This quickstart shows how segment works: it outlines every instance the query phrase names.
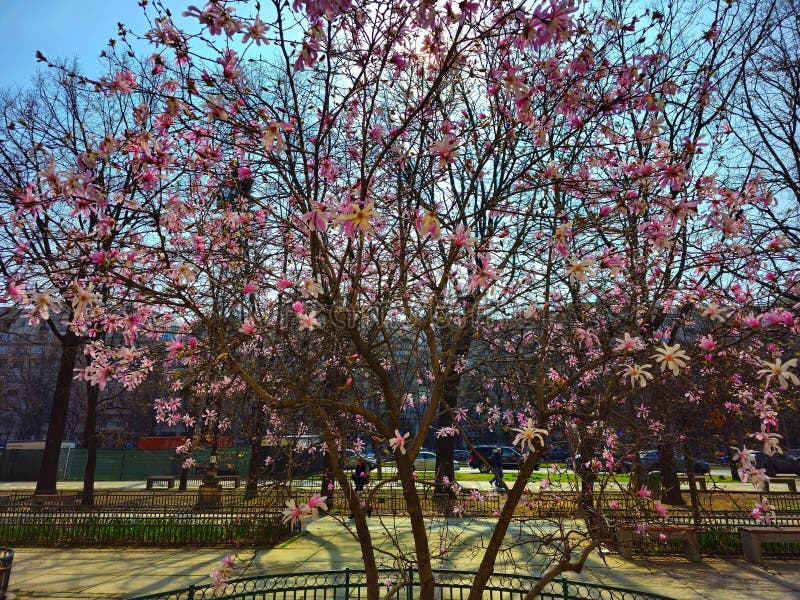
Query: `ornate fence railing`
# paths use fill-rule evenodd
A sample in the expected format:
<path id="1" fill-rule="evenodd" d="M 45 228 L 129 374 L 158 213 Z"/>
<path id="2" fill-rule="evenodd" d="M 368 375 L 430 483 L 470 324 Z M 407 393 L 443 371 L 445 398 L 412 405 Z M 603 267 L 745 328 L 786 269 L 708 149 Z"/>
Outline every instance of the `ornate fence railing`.
<path id="1" fill-rule="evenodd" d="M 6 600 L 8 587 L 13 561 L 14 553 L 13 549 L 9 548 L 0 547 L 0 600 Z"/>
<path id="2" fill-rule="evenodd" d="M 321 479 L 263 486 L 255 494 L 242 489 L 220 491 L 213 506 L 204 503 L 198 490 L 186 491 L 166 490 L 97 491 L 88 500 L 80 493 L 70 492 L 36 495 L 31 491 L 0 492 L 0 544 L 73 545 L 161 545 L 258 546 L 268 545 L 286 536 L 288 532 L 280 523 L 286 500 L 291 499 L 301 503 L 322 490 Z M 697 527 L 701 550 L 710 554 L 738 554 L 741 550 L 736 527 L 756 524 L 745 510 L 713 511 L 701 509 L 699 523 L 690 509 L 670 507 L 668 521 L 659 518 L 650 502 L 618 492 L 604 495 L 604 502 L 617 508 L 605 508 L 603 512 L 612 525 L 648 522 Z M 491 518 L 505 501 L 506 495 L 482 492 L 480 500 L 470 499 L 470 490 L 463 490 L 454 496 L 437 494 L 433 486 L 421 483 L 419 491 L 423 512 L 429 516 Z M 544 519 L 581 518 L 577 494 L 563 491 L 529 494 L 517 509 L 516 518 Z M 391 484 L 369 490 L 361 497 L 370 503 L 373 516 L 407 516 L 402 492 Z M 800 526 L 800 494 L 774 493 L 765 496 L 776 509 L 773 524 L 780 526 Z M 343 492 L 335 488 L 328 503 L 333 515 L 347 516 L 350 509 Z M 642 551 L 657 553 L 680 553 L 679 543 L 654 543 Z M 798 556 L 800 548 L 791 545 L 765 549 L 770 553 Z"/>
<path id="3" fill-rule="evenodd" d="M 238 579 L 229 582 L 224 592 L 216 594 L 212 586 L 194 586 L 138 597 L 130 600 L 254 600 L 361 600 L 367 597 L 367 580 L 364 572 L 346 569 L 341 571 L 268 575 Z M 538 597 L 544 600 L 671 600 L 667 597 L 654 593 L 559 578 L 546 585 Z M 537 577 L 509 574 L 495 574 L 490 577 L 482 596 L 485 600 L 523 600 L 526 594 L 538 581 Z M 434 596 L 440 600 L 462 600 L 466 598 L 475 578 L 475 572 L 436 570 L 435 574 Z M 391 597 L 401 600 L 412 600 L 418 597 L 418 582 L 413 571 L 380 570 L 378 574 L 386 593 L 395 592 Z"/>

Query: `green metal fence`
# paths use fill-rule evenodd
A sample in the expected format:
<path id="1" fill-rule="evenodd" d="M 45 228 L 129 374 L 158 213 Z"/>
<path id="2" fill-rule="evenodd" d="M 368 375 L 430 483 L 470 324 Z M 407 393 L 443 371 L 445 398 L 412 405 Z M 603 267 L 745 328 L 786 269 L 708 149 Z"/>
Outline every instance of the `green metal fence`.
<path id="1" fill-rule="evenodd" d="M 272 496 L 221 492 L 214 507 L 208 507 L 201 502 L 198 492 L 173 493 L 163 492 L 97 492 L 92 505 L 82 505 L 82 495 L 66 493 L 38 496 L 26 491 L 0 496 L 0 544 L 16 545 L 92 547 L 103 546 L 216 546 L 255 547 L 270 546 L 291 535 L 290 528 L 282 523 L 281 507 Z"/>
<path id="2" fill-rule="evenodd" d="M 193 586 L 161 593 L 137 597 L 130 600 L 204 600 L 214 598 L 218 600 L 356 600 L 366 598 L 367 581 L 364 572 L 346 569 L 342 571 L 269 575 L 232 580 L 222 594 L 216 593 L 211 586 Z M 598 584 L 570 580 L 561 578 L 549 583 L 538 597 L 545 600 L 672 600 L 663 595 Z M 536 584 L 538 578 L 530 576 L 506 574 L 494 574 L 489 580 L 482 597 L 486 600 L 522 600 L 527 592 Z M 475 572 L 435 570 L 434 574 L 435 580 L 435 597 L 440 600 L 462 600 L 466 598 L 475 576 Z M 412 600 L 418 597 L 418 582 L 414 577 L 414 571 L 379 570 L 379 581 L 384 582 L 386 593 L 391 589 L 398 600 Z"/>

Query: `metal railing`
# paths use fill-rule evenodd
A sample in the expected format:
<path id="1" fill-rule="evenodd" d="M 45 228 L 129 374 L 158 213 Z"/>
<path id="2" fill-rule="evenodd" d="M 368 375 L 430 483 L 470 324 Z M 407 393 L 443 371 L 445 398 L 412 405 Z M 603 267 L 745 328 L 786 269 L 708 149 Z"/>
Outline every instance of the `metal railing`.
<path id="1" fill-rule="evenodd" d="M 14 554 L 14 550 L 10 548 L 4 548 L 0 547 L 0 600 L 6 600 L 6 598 L 11 572 Z"/>
<path id="2" fill-rule="evenodd" d="M 274 600 L 358 600 L 366 598 L 367 582 L 365 571 L 347 569 L 340 571 L 267 575 L 234 580 L 229 582 L 224 592 L 216 594 L 212 586 L 192 586 L 166 592 L 137 597 L 130 600 Z M 671 600 L 665 596 L 653 593 L 559 578 L 548 584 L 538 597 L 544 600 Z M 522 600 L 526 594 L 538 581 L 537 577 L 511 574 L 494 574 L 490 578 L 481 596 L 487 600 Z M 434 596 L 440 600 L 462 600 L 467 596 L 475 577 L 475 572 L 434 570 Z M 418 597 L 419 584 L 412 569 L 404 572 L 380 569 L 377 577 L 388 594 L 390 588 L 398 600 L 412 600 Z"/>

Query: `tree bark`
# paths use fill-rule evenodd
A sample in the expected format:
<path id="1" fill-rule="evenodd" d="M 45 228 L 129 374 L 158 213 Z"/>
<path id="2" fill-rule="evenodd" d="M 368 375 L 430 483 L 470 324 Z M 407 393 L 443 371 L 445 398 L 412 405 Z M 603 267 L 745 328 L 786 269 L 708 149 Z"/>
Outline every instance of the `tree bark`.
<path id="1" fill-rule="evenodd" d="M 58 464 L 61 446 L 65 429 L 71 393 L 74 371 L 81 340 L 68 329 L 61 339 L 62 351 L 48 427 L 46 442 L 35 493 L 39 494 L 52 493 L 57 489 Z"/>
<path id="2" fill-rule="evenodd" d="M 664 504 L 677 505 L 683 505 L 684 503 L 677 475 L 677 470 L 674 452 L 674 447 L 672 442 L 666 442 L 658 446 L 659 468 L 661 472 L 662 484 L 662 489 L 661 500 Z"/>
<path id="3" fill-rule="evenodd" d="M 590 538 L 594 541 L 601 541 L 604 536 L 604 525 L 602 517 L 598 513 L 596 506 L 596 497 L 594 491 L 594 485 L 597 479 L 597 473 L 593 470 L 591 465 L 594 456 L 595 448 L 592 440 L 586 439 L 580 444 L 577 453 L 580 457 L 580 462 L 575 464 L 575 472 L 580 478 L 579 506 L 585 522 Z"/>
<path id="4" fill-rule="evenodd" d="M 264 470 L 265 450 L 266 447 L 262 445 L 262 435 L 265 430 L 265 412 L 259 408 L 257 400 L 254 401 L 255 418 L 253 422 L 253 428 L 251 432 L 251 447 L 246 490 L 249 494 L 257 492 L 259 479 Z"/>
<path id="5" fill-rule="evenodd" d="M 497 559 L 517 505 L 523 493 L 531 474 L 541 455 L 541 449 L 533 453 L 529 453 L 527 459 L 520 467 L 519 474 L 514 486 L 510 489 L 505 503 L 502 508 L 496 525 L 485 550 L 480 564 L 475 574 L 467 600 L 481 600 L 484 596 L 485 587 L 494 571 Z"/>
<path id="6" fill-rule="evenodd" d="M 403 455 L 396 458 L 397 471 L 402 484 L 404 498 L 409 515 L 413 533 L 419 580 L 419 591 L 418 600 L 434 600 L 434 582 L 428 536 L 426 529 L 424 516 L 413 476 L 412 465 L 407 456 Z"/>
<path id="7" fill-rule="evenodd" d="M 460 360 L 467 357 L 473 340 L 473 321 L 472 316 L 476 300 L 472 295 L 463 299 L 465 315 L 468 317 L 464 326 L 454 332 L 451 324 L 440 326 L 440 336 L 444 351 L 451 350 L 453 354 L 453 365 L 459 364 Z M 450 428 L 454 425 L 454 410 L 458 407 L 461 373 L 454 368 L 444 382 L 442 392 L 442 401 L 438 408 L 438 416 L 437 425 L 439 429 Z M 450 481 L 454 481 L 454 436 L 441 436 L 436 438 L 436 475 L 437 493 L 452 493 L 451 487 L 442 485 L 441 482 L 446 476 Z M 453 339 L 453 335 L 458 335 L 458 339 Z"/>
<path id="8" fill-rule="evenodd" d="M 87 458 L 84 472 L 82 505 L 93 505 L 95 477 L 97 458 L 97 407 L 99 392 L 98 387 L 87 383 L 87 409 L 85 421 L 85 446 L 87 450 Z"/>

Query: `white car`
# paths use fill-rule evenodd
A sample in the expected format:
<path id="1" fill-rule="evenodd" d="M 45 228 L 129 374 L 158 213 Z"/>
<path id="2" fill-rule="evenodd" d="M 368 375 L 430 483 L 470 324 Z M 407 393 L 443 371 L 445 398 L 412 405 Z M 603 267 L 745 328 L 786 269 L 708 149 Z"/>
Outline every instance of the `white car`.
<path id="1" fill-rule="evenodd" d="M 427 471 L 434 472 L 436 468 L 436 454 L 433 452 L 424 450 L 420 450 L 414 462 L 415 471 Z M 460 466 L 458 462 L 454 460 L 454 470 L 459 470 Z"/>

